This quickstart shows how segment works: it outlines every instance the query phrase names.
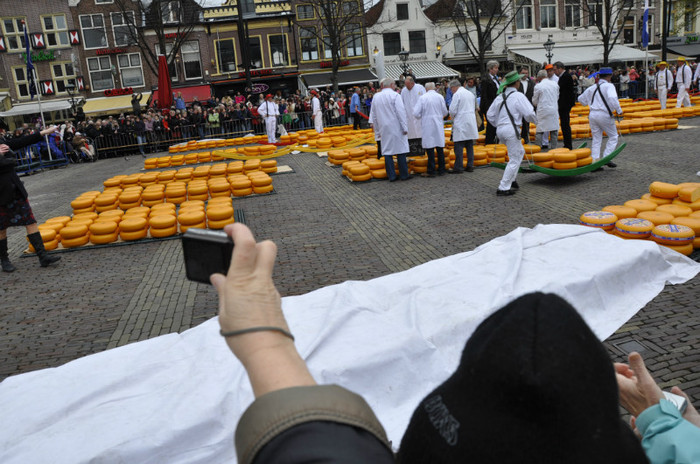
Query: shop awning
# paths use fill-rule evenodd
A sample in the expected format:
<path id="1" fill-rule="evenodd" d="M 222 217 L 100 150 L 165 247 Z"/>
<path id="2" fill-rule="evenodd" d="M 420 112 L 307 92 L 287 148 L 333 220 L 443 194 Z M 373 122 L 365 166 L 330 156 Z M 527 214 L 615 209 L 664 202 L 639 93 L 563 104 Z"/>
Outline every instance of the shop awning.
<path id="1" fill-rule="evenodd" d="M 668 45 L 666 50 L 670 51 L 679 56 L 688 57 L 700 57 L 700 44 L 693 44 L 689 45 Z M 667 59 L 673 59 L 671 58 L 667 57 Z"/>
<path id="2" fill-rule="evenodd" d="M 603 62 L 603 46 L 599 44 L 582 44 L 575 46 L 555 46 L 552 52 L 552 62 L 560 61 L 567 66 L 594 64 L 598 64 Z M 617 44 L 613 47 L 610 53 L 608 62 L 619 61 L 625 62 L 630 61 L 643 61 L 645 58 L 645 51 Z M 510 47 L 510 51 L 516 54 L 526 58 L 536 63 L 543 63 L 547 61 L 544 46 L 540 46 L 531 48 L 522 48 Z M 652 61 L 658 58 L 654 53 L 649 52 L 648 59 Z"/>
<path id="3" fill-rule="evenodd" d="M 83 107 L 83 110 L 86 115 L 105 114 L 109 114 L 118 113 L 124 111 L 131 112 L 132 107 L 131 102 L 132 95 L 122 95 L 124 96 L 108 97 L 104 97 L 87 99 Z M 146 103 L 151 93 L 149 92 L 142 92 L 143 97 L 140 102 L 142 108 L 145 108 Z"/>
<path id="4" fill-rule="evenodd" d="M 180 91 L 182 96 L 186 103 L 191 103 L 194 99 L 196 97 L 198 101 L 203 102 L 209 100 L 211 96 L 211 88 L 209 84 L 202 85 L 198 85 L 176 88 L 172 88 L 173 92 L 176 97 Z M 157 88 L 154 92 L 153 101 L 158 100 L 158 91 Z"/>
<path id="5" fill-rule="evenodd" d="M 457 77 L 461 74 L 453 69 L 438 61 L 426 61 L 424 62 L 409 62 L 408 66 L 417 80 L 435 79 Z M 385 67 L 385 71 L 386 77 L 398 80 L 403 73 L 403 68 L 401 64 L 387 64 Z"/>
<path id="6" fill-rule="evenodd" d="M 35 101 L 36 102 L 15 105 L 9 110 L 5 112 L 0 112 L 0 117 L 9 117 L 33 114 L 40 114 L 39 103 Z M 41 110 L 45 112 L 64 110 L 72 108 L 70 102 L 66 100 L 50 100 L 41 102 Z"/>
<path id="7" fill-rule="evenodd" d="M 354 70 L 338 71 L 338 85 L 345 86 L 359 84 L 366 84 L 369 82 L 377 80 L 377 76 L 368 69 L 358 69 Z M 302 77 L 308 88 L 319 88 L 331 85 L 331 80 L 332 72 L 323 72 L 325 73 L 302 74 Z"/>

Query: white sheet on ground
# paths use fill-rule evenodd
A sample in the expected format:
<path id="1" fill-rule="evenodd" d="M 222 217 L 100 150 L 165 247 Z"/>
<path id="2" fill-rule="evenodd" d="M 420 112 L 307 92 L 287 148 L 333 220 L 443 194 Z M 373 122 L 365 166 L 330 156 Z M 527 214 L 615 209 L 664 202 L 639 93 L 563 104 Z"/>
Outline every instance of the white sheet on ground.
<path id="1" fill-rule="evenodd" d="M 700 272 L 700 264 L 647 241 L 626 241 L 587 227 L 549 224 L 531 229 L 519 228 L 472 251 L 436 260 L 406 271 L 365 282 L 347 282 L 283 300 L 284 310 L 301 352 L 319 383 L 338 383 L 364 396 L 376 413 L 397 446 L 416 403 L 455 369 L 466 339 L 484 318 L 516 297 L 536 290 L 560 294 L 574 305 L 602 340 L 609 336 L 663 289 L 665 283 L 682 284 Z M 239 417 L 253 399 L 247 377 L 218 334 L 218 322 L 214 319 L 181 334 L 171 334 L 82 358 L 62 366 L 11 377 L 0 383 L 0 462 L 7 464 L 108 462 L 149 463 L 236 463 L 232 437 Z"/>

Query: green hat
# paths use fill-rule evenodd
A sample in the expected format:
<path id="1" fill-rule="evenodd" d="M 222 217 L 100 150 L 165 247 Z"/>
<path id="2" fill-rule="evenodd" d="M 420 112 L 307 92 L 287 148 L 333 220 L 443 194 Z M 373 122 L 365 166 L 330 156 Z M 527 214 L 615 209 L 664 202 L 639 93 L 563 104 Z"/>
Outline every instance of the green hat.
<path id="1" fill-rule="evenodd" d="M 501 94 L 507 86 L 521 79 L 521 75 L 516 71 L 514 70 L 505 75 L 505 76 L 499 87 L 497 94 Z"/>

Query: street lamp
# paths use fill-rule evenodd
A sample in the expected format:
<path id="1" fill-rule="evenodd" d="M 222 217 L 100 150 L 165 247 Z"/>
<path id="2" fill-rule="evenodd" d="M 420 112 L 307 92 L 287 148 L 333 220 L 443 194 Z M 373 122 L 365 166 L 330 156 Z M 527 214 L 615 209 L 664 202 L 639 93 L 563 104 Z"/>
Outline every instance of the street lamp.
<path id="1" fill-rule="evenodd" d="M 408 61 L 409 52 L 406 51 L 402 48 L 401 52 L 398 53 L 399 57 L 401 61 L 401 64 L 404 76 L 407 74 L 408 70 L 407 59 Z"/>
<path id="2" fill-rule="evenodd" d="M 552 53 L 553 47 L 554 49 L 555 42 L 551 40 L 552 36 L 550 34 L 547 41 L 543 44 L 543 45 L 546 51 L 546 56 L 548 60 L 548 64 L 549 62 L 551 65 L 551 60 L 553 55 Z"/>
<path id="3" fill-rule="evenodd" d="M 441 52 L 441 48 L 442 48 L 440 43 L 438 42 L 436 46 L 436 50 L 437 49 L 435 57 L 437 58 L 439 57 Z"/>
<path id="4" fill-rule="evenodd" d="M 72 112 L 75 113 L 76 109 L 76 101 L 74 95 L 75 85 L 69 82 L 67 82 L 64 87 L 69 96 L 69 101 L 71 105 Z"/>

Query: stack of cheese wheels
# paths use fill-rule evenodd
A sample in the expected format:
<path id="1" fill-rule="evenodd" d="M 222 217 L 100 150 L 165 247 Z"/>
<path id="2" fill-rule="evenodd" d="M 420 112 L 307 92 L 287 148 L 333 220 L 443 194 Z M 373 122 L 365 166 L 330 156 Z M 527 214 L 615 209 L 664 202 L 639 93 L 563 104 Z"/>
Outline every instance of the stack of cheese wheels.
<path id="1" fill-rule="evenodd" d="M 227 164 L 225 163 L 218 163 L 213 165 L 212 165 L 209 171 L 209 178 L 221 177 L 225 177 L 227 173 Z"/>
<path id="2" fill-rule="evenodd" d="M 118 195 L 110 193 L 103 193 L 96 197 L 94 201 L 95 205 L 95 211 L 99 213 L 101 212 L 118 208 Z"/>
<path id="3" fill-rule="evenodd" d="M 89 226 L 90 235 L 89 239 L 92 244 L 106 244 L 114 242 L 119 238 L 119 232 L 118 221 L 114 220 L 104 220 L 96 221 Z M 117 218 L 119 216 L 113 216 L 113 218 Z"/>
<path id="4" fill-rule="evenodd" d="M 474 166 L 483 166 L 488 164 L 489 162 L 487 151 L 483 147 L 479 147 L 475 146 L 474 149 Z M 463 154 L 463 158 L 467 157 L 466 150 Z"/>
<path id="5" fill-rule="evenodd" d="M 161 184 L 154 184 L 146 187 L 141 194 L 141 202 L 143 206 L 150 207 L 163 203 L 165 196 L 165 186 Z"/>
<path id="6" fill-rule="evenodd" d="M 99 214 L 94 212 L 83 212 L 85 213 L 74 214 L 71 220 L 73 221 L 78 220 L 89 220 L 93 222 L 99 218 Z M 119 210 L 110 210 L 113 211 L 121 211 Z"/>
<path id="7" fill-rule="evenodd" d="M 89 195 L 82 194 L 70 203 L 71 207 L 73 210 L 73 214 L 77 214 L 85 212 L 92 212 L 95 210 L 94 199 L 100 194 L 93 196 L 94 195 Z"/>
<path id="8" fill-rule="evenodd" d="M 603 211 L 590 211 L 581 215 L 579 220 L 581 225 L 607 230 L 612 230 L 615 226 L 615 224 L 618 220 L 617 216 L 611 212 Z"/>
<path id="9" fill-rule="evenodd" d="M 164 207 L 160 207 L 151 210 L 148 220 L 149 226 L 150 236 L 154 238 L 161 238 L 171 236 L 177 234 L 178 230 L 176 217 L 175 213 L 175 209 L 171 209 Z"/>
<path id="10" fill-rule="evenodd" d="M 251 181 L 253 192 L 256 194 L 262 194 L 271 192 L 273 189 L 272 182 L 272 178 L 267 174 L 261 171 L 250 171 L 247 175 Z"/>
<path id="11" fill-rule="evenodd" d="M 207 205 L 206 213 L 208 226 L 211 229 L 223 229 L 225 225 L 230 224 L 234 222 L 234 210 L 229 199 L 225 199 L 220 197 L 220 198 L 210 200 Z"/>
<path id="12" fill-rule="evenodd" d="M 327 149 L 332 147 L 333 145 L 332 140 L 328 137 L 319 137 L 316 142 L 316 147 L 320 149 Z"/>
<path id="13" fill-rule="evenodd" d="M 243 174 L 235 174 L 228 177 L 230 183 L 231 189 L 233 196 L 238 197 L 249 195 L 253 193 L 252 184 L 251 180 L 247 176 Z"/>
<path id="14" fill-rule="evenodd" d="M 178 170 L 175 175 L 175 181 L 188 182 L 192 179 L 194 168 L 190 167 L 186 167 Z"/>
<path id="15" fill-rule="evenodd" d="M 104 185 L 105 189 L 116 187 L 121 187 L 121 179 L 127 177 L 126 175 L 118 175 L 112 177 L 108 179 L 103 182 L 103 187 Z"/>
<path id="16" fill-rule="evenodd" d="M 168 214 L 175 215 L 176 207 L 173 203 L 161 203 L 151 207 L 150 210 L 149 216 L 153 216 L 163 214 Z M 184 203 L 188 203 L 186 202 L 181 204 L 181 208 Z"/>
<path id="17" fill-rule="evenodd" d="M 206 229 L 206 216 L 203 210 L 201 210 L 190 207 L 179 211 L 178 214 L 177 219 L 180 225 L 180 230 L 183 234 L 190 228 L 197 228 Z"/>
<path id="18" fill-rule="evenodd" d="M 141 201 L 142 187 L 138 186 L 135 186 L 124 189 L 118 198 L 119 200 L 119 208 L 123 210 L 127 210 L 133 208 L 141 206 Z"/>
<path id="19" fill-rule="evenodd" d="M 654 227 L 653 223 L 647 220 L 638 218 L 625 218 L 619 220 L 615 225 L 615 233 L 621 237 L 631 239 L 645 239 L 649 237 Z"/>
<path id="20" fill-rule="evenodd" d="M 170 203 L 179 204 L 187 200 L 187 188 L 185 182 L 170 182 L 166 187 L 165 191 L 165 195 L 166 201 Z"/>
<path id="21" fill-rule="evenodd" d="M 185 154 L 185 164 L 189 165 L 192 164 L 197 164 L 198 162 L 198 157 L 197 153 L 188 153 L 190 154 Z"/>
<path id="22" fill-rule="evenodd" d="M 199 200 L 206 201 L 209 197 L 209 188 L 206 179 L 201 177 L 194 179 L 187 184 L 187 191 L 188 199 L 193 200 Z"/>
<path id="23" fill-rule="evenodd" d="M 657 243 L 668 247 L 676 251 L 685 255 L 691 254 L 693 250 L 693 244 L 695 237 L 695 233 L 690 227 L 682 225 L 664 224 L 655 226 L 651 234 L 651 239 Z"/>
<path id="24" fill-rule="evenodd" d="M 591 150 L 588 148 L 580 148 L 578 149 L 571 150 L 571 153 L 576 153 L 576 159 L 577 167 L 589 165 L 593 162 L 591 155 Z"/>
<path id="25" fill-rule="evenodd" d="M 211 169 L 211 166 L 206 165 L 204 166 L 198 166 L 198 167 L 194 169 L 193 174 L 192 180 L 206 180 L 209 178 L 209 174 Z"/>
<path id="26" fill-rule="evenodd" d="M 344 162 L 349 160 L 349 153 L 345 150 L 329 150 L 328 153 L 328 161 L 332 164 L 336 165 L 340 165 Z"/>
<path id="27" fill-rule="evenodd" d="M 180 166 L 184 164 L 185 160 L 185 159 L 184 155 L 175 155 L 170 157 L 170 165 L 173 166 Z"/>
<path id="28" fill-rule="evenodd" d="M 58 234 L 56 238 L 60 241 L 60 230 L 64 227 L 66 223 L 70 222 L 71 218 L 67 216 L 60 216 L 62 217 L 52 218 L 48 219 L 45 223 L 39 225 L 38 227 L 40 231 L 47 230 L 52 230 Z"/>
<path id="29" fill-rule="evenodd" d="M 347 143 L 345 137 L 341 136 L 333 136 L 335 137 L 331 137 L 331 140 L 333 147 L 341 147 L 346 145 Z"/>
<path id="30" fill-rule="evenodd" d="M 357 148 L 352 148 L 348 150 L 348 155 L 349 153 L 350 160 L 354 160 L 361 161 L 367 158 L 367 157 L 366 153 L 364 149 L 360 147 L 355 147 Z"/>
<path id="31" fill-rule="evenodd" d="M 135 173 L 137 174 L 132 174 L 125 177 L 121 178 L 120 186 L 123 190 L 124 189 L 131 186 L 135 186 L 139 184 L 139 181 L 142 174 L 140 173 Z M 166 172 L 168 171 L 164 171 L 162 172 Z M 161 172 L 159 175 L 162 174 Z"/>
<path id="32" fill-rule="evenodd" d="M 260 147 L 258 146 L 247 146 L 242 148 L 243 152 L 246 156 L 258 156 L 260 151 Z"/>
<path id="33" fill-rule="evenodd" d="M 133 241 L 142 239 L 147 237 L 148 231 L 148 220 L 140 214 L 126 214 L 119 224 L 119 234 L 121 239 L 125 241 Z"/>
<path id="34" fill-rule="evenodd" d="M 502 144 L 495 144 L 491 145 L 485 145 L 486 150 L 488 155 L 491 162 L 504 163 L 506 162 L 507 149 L 506 145 Z"/>
<path id="35" fill-rule="evenodd" d="M 627 206 L 621 205 L 610 205 L 603 208 L 602 211 L 610 212 L 616 215 L 620 219 L 629 218 L 633 218 L 637 216 L 637 211 L 633 208 Z"/>
<path id="36" fill-rule="evenodd" d="M 65 248 L 72 248 L 82 246 L 88 243 L 89 239 L 89 229 L 87 224 L 83 222 L 73 224 L 67 223 L 60 231 L 60 239 L 61 245 Z"/>
<path id="37" fill-rule="evenodd" d="M 416 173 L 423 173 L 427 172 L 427 168 L 428 160 L 426 155 L 422 157 L 410 158 L 410 166 L 412 171 Z"/>
<path id="38" fill-rule="evenodd" d="M 209 196 L 212 198 L 219 197 L 223 197 L 230 198 L 231 194 L 231 187 L 229 181 L 224 177 L 216 177 L 209 180 L 208 183 Z M 194 198 L 197 199 L 202 199 L 200 198 Z"/>
<path id="39" fill-rule="evenodd" d="M 262 172 L 269 174 L 277 172 L 277 161 L 274 159 L 268 159 L 270 160 L 265 160 L 261 161 L 261 168 Z"/>
<path id="40" fill-rule="evenodd" d="M 545 168 L 552 168 L 554 164 L 553 154 L 549 152 L 542 152 L 540 153 L 535 153 L 532 155 L 532 159 L 535 163 L 535 165 Z"/>
<path id="41" fill-rule="evenodd" d="M 261 164 L 261 160 L 259 159 L 250 159 L 245 161 L 244 168 L 244 173 L 247 173 L 251 171 L 255 171 L 260 169 Z"/>
<path id="42" fill-rule="evenodd" d="M 684 226 L 688 227 L 694 231 L 695 237 L 693 241 L 693 248 L 700 248 L 700 213 L 691 213 L 693 214 L 697 214 L 697 217 L 690 216 L 686 217 L 681 217 L 675 218 L 671 221 L 671 225 Z"/>
<path id="43" fill-rule="evenodd" d="M 156 184 L 158 180 L 158 173 L 144 173 L 139 179 L 139 185 L 144 188 L 148 187 L 148 186 Z"/>
<path id="44" fill-rule="evenodd" d="M 349 167 L 352 166 L 360 164 L 360 162 L 358 161 L 346 161 L 342 163 L 342 170 L 341 175 L 349 177 L 350 176 Z"/>
<path id="45" fill-rule="evenodd" d="M 175 181 L 175 175 L 177 171 L 171 170 L 167 170 L 169 171 L 163 171 L 159 173 L 158 174 L 157 179 L 158 177 L 158 183 L 167 185 L 168 184 Z"/>
<path id="46" fill-rule="evenodd" d="M 376 158 L 378 153 L 378 147 L 375 145 L 368 145 L 364 147 L 366 153 L 368 157 L 371 157 Z"/>
<path id="47" fill-rule="evenodd" d="M 578 167 L 577 160 L 577 153 L 575 153 L 566 148 L 559 148 L 548 151 L 553 157 L 553 168 L 556 169 L 566 170 L 569 169 L 574 169 Z"/>
<path id="48" fill-rule="evenodd" d="M 211 160 L 211 153 L 207 151 L 208 152 L 203 152 L 197 153 L 197 159 L 199 163 L 203 163 L 210 162 Z"/>
<path id="49" fill-rule="evenodd" d="M 171 159 L 170 156 L 166 156 L 162 157 L 158 157 L 157 160 L 157 167 L 160 168 L 169 167 Z"/>
<path id="50" fill-rule="evenodd" d="M 59 244 L 58 233 L 54 230 L 50 228 L 40 228 L 39 231 L 45 250 L 49 251 L 53 250 L 57 248 Z M 29 245 L 29 251 L 33 253 L 36 251 L 30 242 Z M 28 237 L 26 241 L 29 241 Z"/>
<path id="51" fill-rule="evenodd" d="M 121 220 L 125 213 L 122 210 L 118 209 L 116 210 L 111 210 L 100 213 L 97 218 L 95 218 L 94 222 L 104 222 L 109 221 L 114 222 L 118 224 Z"/>
<path id="52" fill-rule="evenodd" d="M 227 164 L 227 175 L 229 175 L 243 172 L 243 165 L 244 167 L 243 161 L 237 160 L 238 161 L 233 161 Z"/>
<path id="53" fill-rule="evenodd" d="M 144 160 L 144 169 L 148 170 L 157 168 L 157 158 L 148 158 Z"/>
<path id="54" fill-rule="evenodd" d="M 369 181 L 372 177 L 369 166 L 366 165 L 359 162 L 355 164 L 350 165 L 348 169 L 349 175 L 348 177 L 354 182 Z"/>
<path id="55" fill-rule="evenodd" d="M 363 160 L 363 164 L 367 165 L 370 169 L 370 171 L 372 178 L 381 179 L 387 178 L 387 172 L 386 174 L 385 164 L 383 160 L 379 160 L 375 158 L 368 158 Z"/>
<path id="56" fill-rule="evenodd" d="M 273 154 L 277 148 L 276 147 L 276 146 L 271 144 L 269 145 L 264 145 L 260 147 L 260 152 L 261 156 L 264 156 Z"/>

